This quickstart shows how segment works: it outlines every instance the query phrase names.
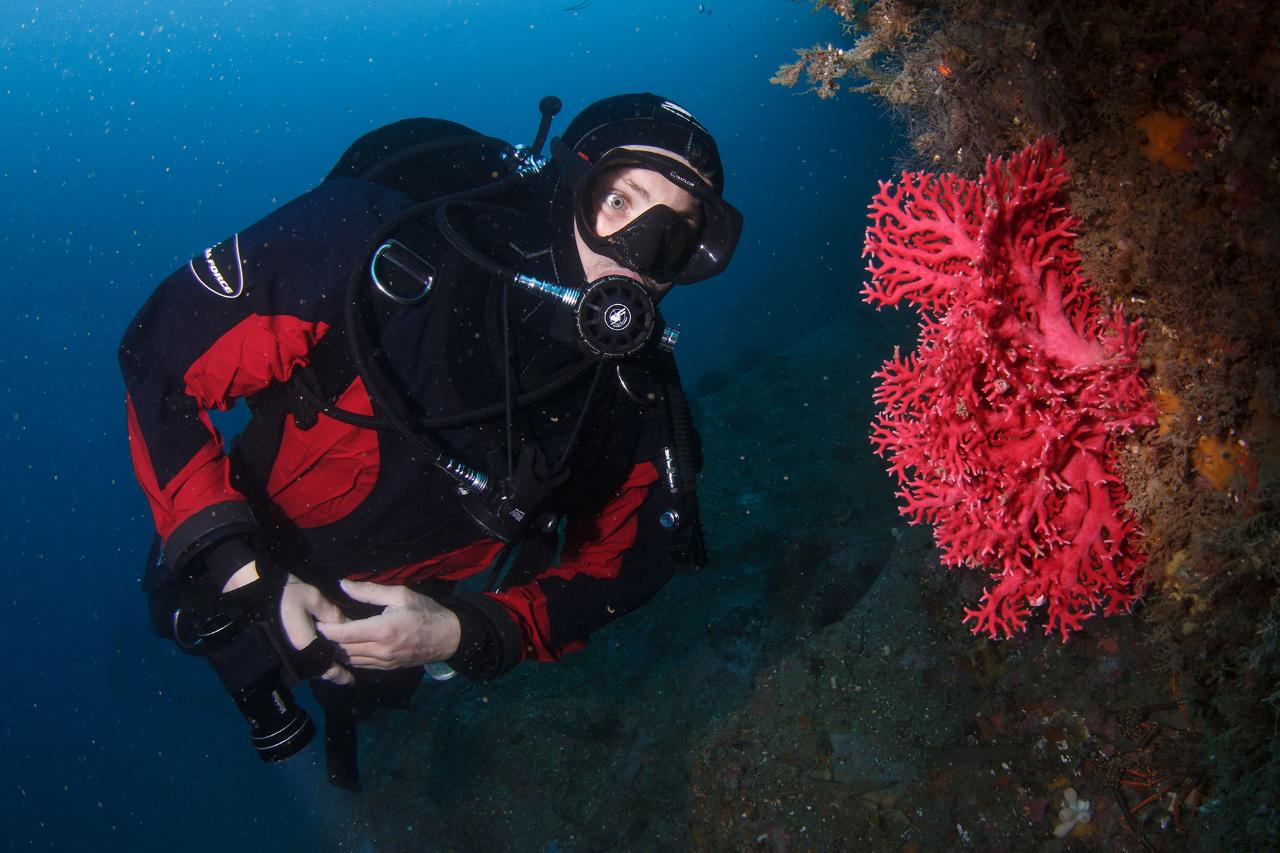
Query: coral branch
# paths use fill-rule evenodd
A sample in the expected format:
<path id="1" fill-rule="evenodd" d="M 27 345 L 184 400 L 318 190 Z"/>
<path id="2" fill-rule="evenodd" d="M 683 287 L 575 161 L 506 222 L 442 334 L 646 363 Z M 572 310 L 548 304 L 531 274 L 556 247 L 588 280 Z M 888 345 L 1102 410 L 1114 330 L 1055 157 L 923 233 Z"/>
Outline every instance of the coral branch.
<path id="1" fill-rule="evenodd" d="M 1059 631 L 1064 640 L 1100 607 L 1107 614 L 1128 610 L 1144 588 L 1137 528 L 1125 509 L 1127 494 L 1112 469 L 1111 442 L 1114 435 L 1154 423 L 1155 411 L 1135 363 L 1142 330 L 1117 311 L 1105 315 L 1083 276 L 1073 243 L 1077 224 L 1065 208 L 1066 158 L 1060 147 L 1046 137 L 1004 161 L 991 161 L 977 184 L 948 174 L 904 173 L 898 185 L 883 184 L 872 202 L 864 254 L 872 256 L 864 298 L 878 307 L 909 302 L 923 311 L 918 351 L 883 364 L 874 400 L 881 406 L 870 439 L 901 485 L 902 513 L 913 523 L 931 523 L 945 565 L 985 566 L 994 581 L 978 606 L 965 612 L 974 629 L 999 638 L 1022 630 L 1032 609 L 1046 608 L 1045 632 Z"/>

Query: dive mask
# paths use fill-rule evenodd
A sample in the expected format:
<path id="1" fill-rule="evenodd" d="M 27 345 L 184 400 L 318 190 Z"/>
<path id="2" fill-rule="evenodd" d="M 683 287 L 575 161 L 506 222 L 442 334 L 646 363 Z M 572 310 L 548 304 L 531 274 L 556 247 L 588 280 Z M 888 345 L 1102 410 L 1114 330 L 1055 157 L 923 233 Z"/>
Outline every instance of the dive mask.
<path id="1" fill-rule="evenodd" d="M 696 171 L 678 160 L 655 152 L 616 148 L 603 155 L 576 184 L 578 188 L 574 202 L 575 218 L 584 242 L 594 251 L 656 281 L 680 284 L 696 282 L 716 275 L 726 267 L 737 244 L 742 225 L 741 214 L 717 194 Z M 595 231 L 597 186 L 614 168 L 632 166 L 652 171 L 693 195 L 699 203 L 698 224 L 693 224 L 685 216 L 663 204 L 655 205 L 615 232 L 602 236 Z M 576 157 L 578 168 L 586 168 L 586 164 Z"/>

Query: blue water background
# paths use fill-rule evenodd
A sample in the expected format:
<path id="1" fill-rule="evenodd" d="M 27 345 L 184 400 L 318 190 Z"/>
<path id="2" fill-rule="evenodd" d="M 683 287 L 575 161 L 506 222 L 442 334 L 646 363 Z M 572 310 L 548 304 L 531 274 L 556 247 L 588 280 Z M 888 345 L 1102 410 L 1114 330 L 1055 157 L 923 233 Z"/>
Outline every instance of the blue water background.
<path id="1" fill-rule="evenodd" d="M 682 366 L 689 379 L 728 365 L 748 346 L 778 345 L 809 326 L 855 312 L 861 228 L 876 177 L 887 177 L 893 140 L 881 115 L 854 95 L 829 103 L 767 84 L 794 47 L 841 39 L 837 18 L 785 0 L 709 1 L 710 15 L 694 0 L 597 0 L 572 13 L 572 2 L 300 1 L 73 2 L 0 6 L 0 318 L 0 484 L 4 485 L 0 545 L 7 563 L 0 600 L 2 813 L 10 849 L 264 849 L 275 839 L 289 849 L 326 849 L 346 813 L 344 797 L 322 785 L 317 748 L 281 766 L 261 766 L 247 745 L 244 727 L 203 663 L 183 658 L 150 636 L 137 583 L 151 522 L 129 465 L 115 350 L 121 331 L 158 280 L 205 247 L 317 183 L 351 139 L 381 124 L 414 115 L 444 116 L 512 141 L 531 141 L 539 97 L 557 93 L 566 104 L 556 130 L 589 101 L 620 91 L 659 91 L 691 109 L 717 136 L 727 168 L 727 196 L 746 214 L 747 230 L 732 269 L 718 281 L 677 291 L 663 306 L 668 320 L 683 325 Z"/>

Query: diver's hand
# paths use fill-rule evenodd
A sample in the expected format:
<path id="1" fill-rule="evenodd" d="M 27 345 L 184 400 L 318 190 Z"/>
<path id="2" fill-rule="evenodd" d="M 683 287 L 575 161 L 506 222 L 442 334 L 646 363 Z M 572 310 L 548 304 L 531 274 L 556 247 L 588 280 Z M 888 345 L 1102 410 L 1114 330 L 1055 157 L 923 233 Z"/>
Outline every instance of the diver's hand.
<path id="1" fill-rule="evenodd" d="M 457 615 L 431 598 L 403 587 L 364 582 L 342 581 L 341 586 L 348 595 L 357 601 L 384 606 L 383 613 L 369 618 L 344 622 L 321 620 L 316 626 L 320 633 L 340 646 L 352 666 L 373 669 L 386 670 L 419 665 L 448 659 L 457 651 L 461 632 Z"/>
<path id="2" fill-rule="evenodd" d="M 336 623 L 342 622 L 345 618 L 339 608 L 331 602 L 315 587 L 305 583 L 290 574 L 280 598 L 280 613 L 281 623 L 290 644 L 300 651 L 317 637 L 317 622 Z M 321 676 L 324 680 L 343 685 L 352 684 L 355 677 L 346 669 L 335 661 Z"/>

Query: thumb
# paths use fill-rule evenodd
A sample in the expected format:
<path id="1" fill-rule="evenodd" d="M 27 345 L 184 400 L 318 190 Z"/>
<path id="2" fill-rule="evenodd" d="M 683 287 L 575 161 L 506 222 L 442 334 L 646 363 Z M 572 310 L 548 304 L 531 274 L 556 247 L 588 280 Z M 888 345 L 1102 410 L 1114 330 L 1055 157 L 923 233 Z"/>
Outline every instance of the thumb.
<path id="1" fill-rule="evenodd" d="M 340 585 L 344 592 L 354 600 L 369 604 L 384 606 L 402 605 L 404 601 L 404 588 L 399 586 L 392 586 L 368 582 L 341 580 Z"/>
<path id="2" fill-rule="evenodd" d="M 317 621 L 334 622 L 343 622 L 346 618 L 340 609 L 333 603 L 318 593 L 313 599 L 305 603 L 308 611 Z"/>

